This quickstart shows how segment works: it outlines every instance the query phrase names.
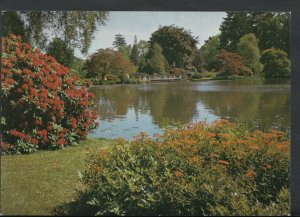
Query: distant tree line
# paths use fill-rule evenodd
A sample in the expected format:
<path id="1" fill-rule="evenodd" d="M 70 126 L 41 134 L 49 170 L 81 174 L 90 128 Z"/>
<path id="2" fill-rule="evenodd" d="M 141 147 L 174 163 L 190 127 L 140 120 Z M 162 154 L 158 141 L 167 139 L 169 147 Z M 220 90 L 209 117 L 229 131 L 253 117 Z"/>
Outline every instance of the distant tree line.
<path id="1" fill-rule="evenodd" d="M 5 36 L 11 33 L 22 35 L 25 39 L 54 57 L 62 64 L 71 68 L 73 72 L 79 74 L 82 78 L 86 77 L 101 80 L 108 80 L 112 79 L 119 82 L 129 82 L 134 73 L 166 75 L 164 74 L 183 75 L 195 78 L 201 78 L 207 76 L 231 76 L 229 75 L 276 77 L 290 77 L 290 13 L 286 12 L 228 12 L 220 26 L 220 34 L 209 37 L 201 47 L 197 49 L 198 37 L 193 36 L 191 31 L 174 25 L 160 27 L 152 33 L 149 41 L 139 40 L 135 37 L 132 45 L 127 43 L 124 35 L 117 33 L 111 48 L 98 50 L 85 59 L 75 58 L 74 49 L 79 48 L 83 54 L 86 54 L 93 38 L 97 25 L 104 25 L 108 17 L 108 12 L 4 12 L 2 19 L 3 23 L 3 35 Z M 48 28 L 56 35 L 49 43 L 46 39 L 49 33 Z"/>

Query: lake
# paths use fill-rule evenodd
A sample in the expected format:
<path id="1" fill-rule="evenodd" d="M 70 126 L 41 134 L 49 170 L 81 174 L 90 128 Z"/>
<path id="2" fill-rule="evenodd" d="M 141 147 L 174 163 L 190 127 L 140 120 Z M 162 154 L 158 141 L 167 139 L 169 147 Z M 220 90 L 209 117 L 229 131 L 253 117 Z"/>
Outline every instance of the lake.
<path id="1" fill-rule="evenodd" d="M 142 131 L 146 131 L 150 135 L 163 132 L 164 123 L 181 122 L 185 123 L 201 121 L 205 120 L 209 123 L 219 118 L 224 118 L 232 120 L 240 119 L 254 124 L 262 128 L 289 129 L 291 124 L 290 115 L 290 80 L 274 80 L 252 79 L 246 79 L 242 80 L 226 80 L 192 81 L 168 82 L 125 85 L 95 86 L 91 87 L 90 91 L 94 93 L 97 106 L 97 110 L 100 117 L 100 125 L 95 131 L 88 136 L 91 138 L 99 137 L 108 138 L 121 138 L 131 139 Z"/>

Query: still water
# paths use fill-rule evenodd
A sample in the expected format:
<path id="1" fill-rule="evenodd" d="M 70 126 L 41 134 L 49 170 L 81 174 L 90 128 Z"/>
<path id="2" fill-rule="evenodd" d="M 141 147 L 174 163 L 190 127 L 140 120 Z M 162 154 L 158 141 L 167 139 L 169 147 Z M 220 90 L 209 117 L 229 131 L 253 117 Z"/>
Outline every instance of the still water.
<path id="1" fill-rule="evenodd" d="M 250 80 L 246 80 L 208 81 L 202 81 L 196 82 L 190 81 L 155 83 L 128 85 L 94 86 L 89 90 L 94 93 L 100 118 L 100 124 L 93 134 L 89 134 L 91 138 L 99 137 L 108 138 L 121 138 L 131 139 L 142 131 L 146 131 L 150 135 L 163 132 L 163 122 L 172 120 L 176 122 L 184 122 L 184 123 L 201 121 L 205 120 L 210 123 L 219 118 L 224 118 L 232 120 L 239 119 L 251 122 L 263 128 L 271 128 L 290 129 L 290 80 Z"/>

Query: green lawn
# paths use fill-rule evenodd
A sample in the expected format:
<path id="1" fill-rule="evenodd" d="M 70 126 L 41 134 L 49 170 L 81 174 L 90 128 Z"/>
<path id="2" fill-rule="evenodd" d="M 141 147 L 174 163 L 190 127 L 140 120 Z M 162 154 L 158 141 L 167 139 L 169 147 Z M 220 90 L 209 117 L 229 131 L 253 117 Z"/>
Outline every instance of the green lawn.
<path id="1" fill-rule="evenodd" d="M 53 151 L 42 151 L 28 155 L 1 156 L 1 209 L 0 213 L 4 215 L 53 215 L 54 208 L 65 203 L 72 201 L 76 195 L 75 189 L 80 189 L 83 187 L 80 181 L 78 173 L 85 171 L 85 161 L 90 154 L 94 153 L 99 148 L 104 148 L 112 144 L 114 141 L 103 139 L 92 139 L 81 143 L 79 146 L 67 148 L 63 150 Z"/>

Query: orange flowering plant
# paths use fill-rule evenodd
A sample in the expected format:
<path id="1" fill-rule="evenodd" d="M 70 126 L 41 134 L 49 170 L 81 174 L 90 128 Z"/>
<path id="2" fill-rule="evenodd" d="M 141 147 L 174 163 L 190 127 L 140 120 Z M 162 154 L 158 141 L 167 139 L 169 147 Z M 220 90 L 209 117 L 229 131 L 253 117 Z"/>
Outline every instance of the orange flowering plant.
<path id="1" fill-rule="evenodd" d="M 86 203 L 86 207 L 90 214 L 119 215 L 284 215 L 289 213 L 288 205 L 289 178 L 289 137 L 282 131 L 270 130 L 265 132 L 248 128 L 241 124 L 230 122 L 226 120 L 218 120 L 210 125 L 204 122 L 182 127 L 167 129 L 164 134 L 153 138 L 142 132 L 133 142 L 121 142 L 104 152 L 100 152 L 90 159 L 89 167 L 82 178 L 89 189 L 82 193 L 79 201 Z"/>
<path id="2" fill-rule="evenodd" d="M 1 125 L 2 136 L 1 149 L 2 153 L 10 153 L 10 154 L 35 152 L 40 149 L 54 149 L 74 144 L 79 141 L 87 137 L 88 132 L 94 129 L 98 123 L 94 122 L 97 117 L 92 93 L 88 93 L 86 86 L 79 87 L 78 82 L 78 78 L 71 76 L 69 69 L 58 63 L 54 58 L 43 53 L 37 49 L 32 48 L 29 44 L 23 43 L 20 36 L 11 35 L 6 38 L 2 38 L 2 55 L 1 82 L 2 80 L 1 97 L 2 114 Z"/>

